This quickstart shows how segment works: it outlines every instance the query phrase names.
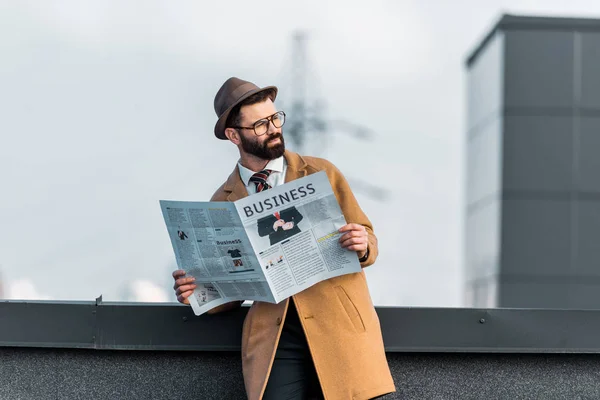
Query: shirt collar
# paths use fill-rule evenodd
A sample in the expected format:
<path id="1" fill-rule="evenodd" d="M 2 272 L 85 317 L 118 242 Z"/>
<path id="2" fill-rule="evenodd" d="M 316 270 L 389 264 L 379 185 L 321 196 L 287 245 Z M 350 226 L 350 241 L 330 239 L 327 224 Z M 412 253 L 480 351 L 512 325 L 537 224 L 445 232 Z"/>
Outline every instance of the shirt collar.
<path id="1" fill-rule="evenodd" d="M 281 173 L 283 171 L 284 163 L 284 158 L 282 155 L 281 157 L 271 160 L 267 163 L 264 169 L 269 169 L 273 171 L 273 172 L 277 172 Z M 253 171 L 245 167 L 238 160 L 238 165 L 239 169 L 240 177 L 245 186 L 248 186 L 250 183 L 250 179 L 256 171 Z"/>

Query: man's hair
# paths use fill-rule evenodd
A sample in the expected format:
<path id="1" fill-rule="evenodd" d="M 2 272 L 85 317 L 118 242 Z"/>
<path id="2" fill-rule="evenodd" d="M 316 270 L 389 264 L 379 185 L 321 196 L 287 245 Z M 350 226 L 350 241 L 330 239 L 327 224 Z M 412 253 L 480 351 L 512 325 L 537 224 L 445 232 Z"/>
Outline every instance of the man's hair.
<path id="1" fill-rule="evenodd" d="M 230 112 L 226 121 L 225 127 L 227 128 L 237 126 L 241 123 L 241 118 L 240 111 L 243 106 L 251 105 L 264 102 L 269 98 L 274 102 L 275 95 L 275 91 L 272 89 L 269 90 L 261 91 L 247 98 L 235 106 Z"/>

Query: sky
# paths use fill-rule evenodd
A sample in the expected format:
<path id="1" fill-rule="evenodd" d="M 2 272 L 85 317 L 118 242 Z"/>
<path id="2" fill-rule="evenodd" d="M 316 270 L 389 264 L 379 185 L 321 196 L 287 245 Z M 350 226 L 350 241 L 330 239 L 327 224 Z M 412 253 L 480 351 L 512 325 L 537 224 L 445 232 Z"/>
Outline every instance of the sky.
<path id="1" fill-rule="evenodd" d="M 213 98 L 222 83 L 231 76 L 281 88 L 277 103 L 283 110 L 294 94 L 292 36 L 299 31 L 306 32 L 306 72 L 310 97 L 320 118 L 368 127 L 373 137 L 361 141 L 342 127 L 332 129 L 325 138 L 313 136 L 301 152 L 330 159 L 348 178 L 379 239 L 380 257 L 366 272 L 375 305 L 457 307 L 464 305 L 464 237 L 466 58 L 503 14 L 600 17 L 600 3 L 590 0 L 528 0 L 328 1 L 280 2 L 259 0 L 220 2 L 176 1 L 0 1 L 0 293 L 12 299 L 92 300 L 101 295 L 104 300 L 175 301 L 170 273 L 177 267 L 160 210 L 159 199 L 206 201 L 234 168 L 238 151 L 230 142 L 215 140 Z M 388 191 L 385 200 L 364 190 L 364 182 Z"/>

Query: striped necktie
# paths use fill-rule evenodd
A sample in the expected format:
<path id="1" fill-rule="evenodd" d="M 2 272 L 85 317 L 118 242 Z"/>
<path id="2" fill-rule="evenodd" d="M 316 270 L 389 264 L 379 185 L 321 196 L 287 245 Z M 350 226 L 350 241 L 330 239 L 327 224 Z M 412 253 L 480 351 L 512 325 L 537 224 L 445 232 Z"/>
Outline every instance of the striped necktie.
<path id="1" fill-rule="evenodd" d="M 256 173 L 250 178 L 250 182 L 254 182 L 256 187 L 256 191 L 257 193 L 271 188 L 272 187 L 268 184 L 267 180 L 269 176 L 272 172 L 272 170 L 266 169 Z"/>

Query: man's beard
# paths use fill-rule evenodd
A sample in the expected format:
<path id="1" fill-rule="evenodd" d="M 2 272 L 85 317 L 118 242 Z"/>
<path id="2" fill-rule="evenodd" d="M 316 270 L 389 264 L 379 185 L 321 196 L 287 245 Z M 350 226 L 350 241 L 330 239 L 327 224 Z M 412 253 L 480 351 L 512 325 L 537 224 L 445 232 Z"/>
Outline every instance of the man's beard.
<path id="1" fill-rule="evenodd" d="M 265 160 L 270 160 L 278 158 L 284 154 L 285 148 L 284 138 L 281 133 L 270 135 L 269 139 L 261 144 L 258 140 L 254 140 L 246 139 L 243 135 L 239 135 L 242 147 L 245 152 Z M 268 147 L 270 141 L 280 139 L 280 143 L 274 146 Z"/>

